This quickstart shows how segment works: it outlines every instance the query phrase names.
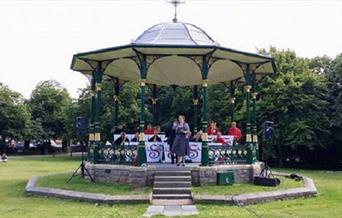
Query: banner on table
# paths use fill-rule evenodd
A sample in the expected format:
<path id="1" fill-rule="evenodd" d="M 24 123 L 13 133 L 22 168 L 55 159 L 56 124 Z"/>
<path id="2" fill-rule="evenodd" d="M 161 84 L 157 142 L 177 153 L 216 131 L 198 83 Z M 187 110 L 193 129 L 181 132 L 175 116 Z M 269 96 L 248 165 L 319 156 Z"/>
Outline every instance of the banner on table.
<path id="1" fill-rule="evenodd" d="M 171 156 L 170 145 L 166 143 L 164 143 L 164 151 L 165 163 L 171 163 Z"/>
<path id="2" fill-rule="evenodd" d="M 222 137 L 224 140 L 226 145 L 228 145 L 233 146 L 234 142 L 234 136 L 232 135 L 223 135 Z"/>
<path id="3" fill-rule="evenodd" d="M 186 156 L 186 160 L 188 160 L 192 162 L 193 163 L 200 163 L 201 161 L 201 157 L 202 143 L 200 142 L 190 142 L 189 145 L 190 145 L 190 149 L 189 156 Z"/>
<path id="4" fill-rule="evenodd" d="M 159 162 L 161 160 L 162 156 L 163 147 L 163 143 L 159 142 L 145 142 L 146 156 L 147 161 L 148 163 L 152 163 Z"/>
<path id="5" fill-rule="evenodd" d="M 190 142 L 189 145 L 190 145 L 190 149 L 189 156 L 186 156 L 186 160 L 190 161 L 193 163 L 200 163 L 201 161 L 201 157 L 202 143 Z M 164 151 L 165 163 L 171 163 L 171 155 L 170 146 L 166 143 L 164 143 Z"/>
<path id="6" fill-rule="evenodd" d="M 234 136 L 230 135 L 222 135 L 221 137 L 224 139 L 225 143 L 225 145 L 229 145 L 232 146 L 234 142 Z M 214 138 L 215 140 L 217 136 L 215 135 L 209 135 L 208 137 L 208 141 L 209 143 L 214 141 Z"/>

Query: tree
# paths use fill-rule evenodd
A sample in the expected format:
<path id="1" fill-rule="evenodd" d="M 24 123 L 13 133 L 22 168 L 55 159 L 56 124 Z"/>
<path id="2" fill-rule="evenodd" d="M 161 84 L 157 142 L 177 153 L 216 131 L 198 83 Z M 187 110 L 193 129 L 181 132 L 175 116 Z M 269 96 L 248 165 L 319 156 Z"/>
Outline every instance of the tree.
<path id="1" fill-rule="evenodd" d="M 309 68 L 308 61 L 301 58 L 297 58 L 294 52 L 290 51 L 278 51 L 271 47 L 270 52 L 275 59 L 278 71 L 278 75 L 265 78 L 261 83 L 259 109 L 259 120 L 265 121 L 270 120 L 274 121 L 274 139 L 272 144 L 273 150 L 272 156 L 278 159 L 281 165 L 285 159 L 293 157 L 298 157 L 303 160 L 308 160 L 312 161 L 314 150 L 322 148 L 326 148 L 328 144 L 329 134 L 329 125 L 327 93 L 327 82 L 324 75 L 318 74 Z"/>
<path id="2" fill-rule="evenodd" d="M 331 64 L 331 58 L 325 55 L 323 56 L 318 56 L 311 59 L 308 59 L 308 63 L 310 70 L 311 68 L 313 72 L 319 74 L 325 74 L 329 73 L 329 69 Z"/>
<path id="3" fill-rule="evenodd" d="M 23 131 L 27 126 L 29 122 L 30 115 L 27 109 L 24 104 L 24 100 L 20 94 L 16 92 L 11 90 L 6 86 L 1 83 L 0 84 L 0 135 L 4 141 L 7 137 L 11 138 L 20 139 L 24 137 L 24 133 Z"/>
<path id="4" fill-rule="evenodd" d="M 330 64 L 327 75 L 329 82 L 329 95 L 330 109 L 329 113 L 330 117 L 330 124 L 332 135 L 332 139 L 331 152 L 329 152 L 333 160 L 337 161 L 342 162 L 342 104 L 342 54 L 339 54 Z"/>
<path id="5" fill-rule="evenodd" d="M 41 135 L 46 137 L 57 138 L 63 138 L 67 132 L 66 129 L 67 122 L 66 121 L 66 113 L 71 104 L 71 99 L 66 89 L 61 86 L 58 82 L 51 80 L 41 82 L 37 85 L 33 91 L 29 100 L 28 101 L 28 105 L 31 111 L 33 124 L 34 128 L 42 129 L 43 131 Z"/>

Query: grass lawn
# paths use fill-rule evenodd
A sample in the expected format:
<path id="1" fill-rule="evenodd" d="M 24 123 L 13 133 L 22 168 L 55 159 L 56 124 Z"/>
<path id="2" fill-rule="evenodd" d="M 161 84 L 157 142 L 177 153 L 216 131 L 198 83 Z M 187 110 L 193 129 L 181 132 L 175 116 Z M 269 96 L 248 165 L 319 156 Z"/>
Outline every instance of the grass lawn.
<path id="1" fill-rule="evenodd" d="M 56 173 L 63 173 L 70 172 L 78 166 L 80 160 L 76 157 L 21 157 L 10 159 L 8 163 L 0 163 L 0 217 L 45 217 L 142 217 L 148 205 L 147 204 L 119 205 L 108 206 L 104 205 L 97 205 L 89 203 L 69 200 L 61 200 L 52 198 L 36 197 L 29 197 L 24 194 L 24 188 L 29 177 L 33 175 L 41 176 Z M 285 172 L 295 172 L 301 175 L 305 175 L 314 179 L 319 192 L 316 198 L 288 200 L 249 206 L 243 208 L 235 206 L 219 205 L 208 205 L 202 204 L 196 205 L 200 213 L 197 217 L 249 217 L 342 217 L 342 172 L 301 170 L 279 169 L 275 170 Z M 46 185 L 54 187 L 66 188 L 74 190 L 80 190 L 116 194 L 130 194 L 135 192 L 128 186 L 110 186 L 106 184 L 91 184 L 78 178 L 71 181 L 70 184 L 65 185 L 65 179 L 69 177 L 66 173 L 56 176 L 50 176 L 42 180 L 39 185 Z M 211 193 L 224 194 L 234 194 L 243 193 L 247 191 L 259 191 L 265 187 L 257 187 L 246 185 L 234 185 L 229 187 L 217 187 L 215 186 L 202 188 L 201 192 L 210 190 Z M 282 182 L 281 188 L 294 187 L 300 186 L 302 182 L 287 180 Z M 198 192 L 196 186 L 193 191 Z M 273 189 L 266 187 L 266 191 Z M 149 189 L 143 191 L 148 193 Z"/>
<path id="2" fill-rule="evenodd" d="M 316 198 L 298 199 L 279 201 L 263 204 L 247 206 L 243 208 L 235 206 L 209 205 L 199 205 L 197 206 L 200 212 L 199 217 L 263 217 L 282 217 L 287 218 L 298 217 L 317 218 L 315 217 L 329 218 L 342 217 L 342 171 L 327 171 L 307 170 L 275 169 L 275 171 L 292 173 L 295 172 L 300 175 L 304 175 L 314 179 L 314 181 L 318 190 L 318 195 Z"/>
<path id="3" fill-rule="evenodd" d="M 75 157 L 63 157 L 58 156 L 54 157 L 28 157 L 11 159 L 6 163 L 0 163 L 0 217 L 8 218 L 13 217 L 17 218 L 28 217 L 42 218 L 57 217 L 139 217 L 144 213 L 148 205 L 147 204 L 129 205 L 119 205 L 109 206 L 103 205 L 97 206 L 94 204 L 83 202 L 68 200 L 63 200 L 51 198 L 37 197 L 30 197 L 25 195 L 24 188 L 29 177 L 33 175 L 47 175 L 53 173 L 63 173 L 73 171 L 79 164 L 79 158 Z"/>
<path id="4" fill-rule="evenodd" d="M 278 177 L 281 181 L 280 185 L 276 187 L 254 186 L 256 185 L 248 184 L 236 184 L 225 186 L 209 186 L 193 187 L 192 189 L 193 193 L 200 194 L 204 194 L 223 195 L 234 195 L 246 193 L 256 192 L 271 191 L 278 190 L 282 190 L 286 189 L 293 188 L 303 187 L 303 181 L 297 181 L 293 180 L 283 177 Z"/>
<path id="5" fill-rule="evenodd" d="M 134 189 L 128 185 L 119 185 L 107 183 L 102 183 L 98 182 L 94 183 L 90 181 L 85 180 L 78 176 L 73 178 L 69 183 L 65 182 L 70 178 L 70 174 L 60 174 L 58 175 L 54 175 L 48 176 L 41 178 L 38 182 L 38 186 L 45 187 L 59 188 L 64 189 L 78 191 L 98 193 L 116 195 L 128 195 L 143 194 L 147 194 L 151 192 L 152 188 Z"/>

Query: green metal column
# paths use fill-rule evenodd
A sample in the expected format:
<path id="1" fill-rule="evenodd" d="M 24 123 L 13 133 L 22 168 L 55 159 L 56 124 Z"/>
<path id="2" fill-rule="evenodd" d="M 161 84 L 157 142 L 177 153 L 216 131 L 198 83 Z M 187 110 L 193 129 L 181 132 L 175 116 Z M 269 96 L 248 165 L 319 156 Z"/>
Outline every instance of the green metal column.
<path id="1" fill-rule="evenodd" d="M 253 117 L 252 124 L 252 140 L 254 147 L 254 148 L 256 152 L 256 160 L 258 160 L 259 154 L 258 138 L 257 129 L 257 125 L 256 108 L 256 99 L 257 95 L 256 88 L 256 75 L 257 74 L 253 73 L 252 80 L 252 93 L 251 93 L 253 104 L 253 109 L 252 113 Z"/>
<path id="2" fill-rule="evenodd" d="M 91 88 L 90 92 L 91 96 L 90 117 L 89 128 L 89 141 L 88 160 L 94 163 L 95 161 L 96 163 L 96 154 L 95 149 L 94 149 L 96 145 L 94 143 L 94 135 L 95 131 L 94 126 L 95 105 L 96 98 L 95 97 L 96 93 L 95 89 L 96 77 L 95 69 L 92 73 L 91 84 Z"/>
<path id="3" fill-rule="evenodd" d="M 254 147 L 252 142 L 251 131 L 251 125 L 250 106 L 250 93 L 252 86 L 250 85 L 251 83 L 251 74 L 250 65 L 248 64 L 245 71 L 245 84 L 244 89 L 246 96 L 246 139 L 247 159 L 247 163 L 250 164 L 254 163 L 255 161 L 255 152 Z"/>
<path id="4" fill-rule="evenodd" d="M 153 125 L 157 125 L 157 86 L 154 84 L 153 83 L 152 90 L 152 105 L 153 121 Z"/>
<path id="5" fill-rule="evenodd" d="M 94 140 L 95 144 L 94 153 L 95 153 L 94 162 L 95 164 L 97 161 L 97 156 L 98 150 L 101 145 L 101 128 L 100 123 L 101 103 L 101 98 L 102 78 L 102 62 L 98 62 L 96 67 L 95 74 L 96 79 L 95 86 L 95 105 L 94 124 Z"/>
<path id="6" fill-rule="evenodd" d="M 147 162 L 146 160 L 145 141 L 144 131 L 145 129 L 145 102 L 144 95 L 146 83 L 147 69 L 146 57 L 147 56 L 143 55 L 141 60 L 140 61 L 140 101 L 141 99 L 140 108 L 140 122 L 139 126 L 140 132 L 139 138 L 138 155 L 138 162 L 139 166 Z"/>
<path id="7" fill-rule="evenodd" d="M 208 79 L 207 81 L 209 68 L 208 65 L 208 61 L 206 56 L 203 56 L 202 61 L 201 73 L 202 75 L 202 81 L 203 101 L 203 105 L 202 124 L 203 137 L 202 144 L 202 152 L 201 163 L 203 166 L 207 166 L 209 161 L 208 158 L 208 132 L 207 134 L 208 125 Z"/>
<path id="8" fill-rule="evenodd" d="M 119 104 L 118 99 L 119 94 L 120 90 L 120 85 L 119 80 L 120 79 L 116 78 L 114 84 L 114 93 L 113 97 L 114 105 L 114 120 L 113 125 L 115 129 L 117 127 L 118 119 Z"/>
<path id="9" fill-rule="evenodd" d="M 229 97 L 230 104 L 231 120 L 231 122 L 235 121 L 235 99 L 236 99 L 234 95 L 235 95 L 235 86 L 234 81 L 231 81 L 230 84 L 230 99 Z"/>
<path id="10" fill-rule="evenodd" d="M 194 86 L 193 95 L 193 101 L 194 117 L 194 132 L 197 133 L 198 129 L 198 100 L 199 102 L 198 97 L 198 86 L 196 86 L 198 85 Z"/>

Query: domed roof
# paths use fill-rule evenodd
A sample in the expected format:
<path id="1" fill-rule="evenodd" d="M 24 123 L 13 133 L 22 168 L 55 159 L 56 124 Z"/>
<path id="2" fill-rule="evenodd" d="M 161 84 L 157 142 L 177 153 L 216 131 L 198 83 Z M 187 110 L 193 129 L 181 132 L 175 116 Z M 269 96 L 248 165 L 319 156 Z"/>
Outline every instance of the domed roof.
<path id="1" fill-rule="evenodd" d="M 274 61 L 271 57 L 235 50 L 230 48 L 222 47 L 209 36 L 203 30 L 192 24 L 179 22 L 173 23 L 161 23 L 153 26 L 148 29 L 134 41 L 130 44 L 75 54 L 72 61 L 71 69 L 81 72 L 88 75 L 92 75 L 98 67 L 102 67 L 103 75 L 113 78 L 117 78 L 124 81 L 134 81 L 139 82 L 142 78 L 142 70 L 146 70 L 145 75 L 146 83 L 151 84 L 170 86 L 171 85 L 187 86 L 202 85 L 203 81 L 202 66 L 205 57 L 209 58 L 210 66 L 207 73 L 208 84 L 216 84 L 224 82 L 243 80 L 245 75 L 243 67 L 247 67 L 247 64 L 253 66 L 257 78 L 276 72 Z"/>
<path id="2" fill-rule="evenodd" d="M 173 23 L 161 23 L 153 26 L 148 29 L 133 42 L 135 44 L 150 44 L 173 45 L 200 45 L 216 46 L 220 45 L 216 42 L 207 34 L 203 30 L 196 26 L 192 24 L 179 22 L 175 22 Z"/>

